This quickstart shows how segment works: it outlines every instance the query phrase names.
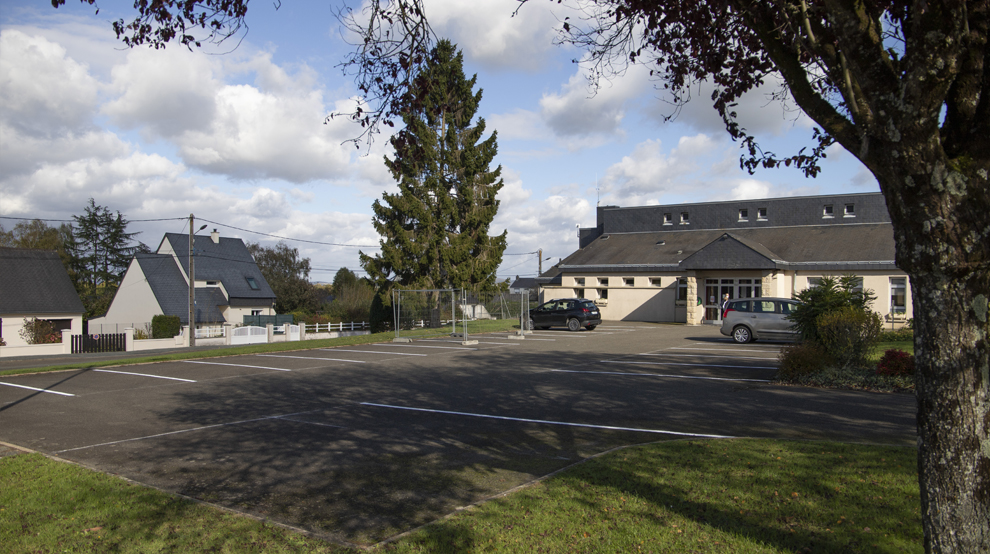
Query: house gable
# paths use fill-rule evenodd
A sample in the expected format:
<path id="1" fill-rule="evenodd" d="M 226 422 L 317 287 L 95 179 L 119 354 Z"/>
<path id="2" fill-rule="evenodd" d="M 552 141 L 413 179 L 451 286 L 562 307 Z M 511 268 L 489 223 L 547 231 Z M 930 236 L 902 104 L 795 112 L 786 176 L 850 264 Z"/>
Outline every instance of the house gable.
<path id="1" fill-rule="evenodd" d="M 730 234 L 726 233 L 683 260 L 680 264 L 680 269 L 687 270 L 707 270 L 711 269 L 732 270 L 775 269 L 778 264 L 773 260 L 776 256 L 760 244 L 742 240 Z"/>

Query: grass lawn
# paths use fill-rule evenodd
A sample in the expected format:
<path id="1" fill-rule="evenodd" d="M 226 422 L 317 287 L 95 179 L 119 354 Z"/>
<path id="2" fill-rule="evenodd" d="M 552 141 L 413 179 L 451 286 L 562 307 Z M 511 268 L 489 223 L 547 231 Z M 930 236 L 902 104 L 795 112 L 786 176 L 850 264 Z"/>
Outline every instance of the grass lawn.
<path id="1" fill-rule="evenodd" d="M 152 350 L 147 354 L 135 353 L 134 358 L 82 362 L 55 366 L 0 370 L 0 376 L 77 369 L 83 369 L 133 364 L 208 358 L 261 353 L 295 351 L 317 348 L 327 348 L 374 343 L 389 342 L 395 337 L 394 332 L 389 332 L 342 337 L 338 338 L 235 346 L 213 350 L 202 350 L 155 355 Z M 484 320 L 468 321 L 468 335 L 518 329 L 518 320 Z M 417 339 L 450 335 L 452 327 L 448 326 L 440 329 L 422 329 L 401 332 L 401 337 Z M 456 332 L 461 333 L 463 328 L 459 324 Z"/>
<path id="2" fill-rule="evenodd" d="M 673 552 L 733 553 L 782 552 L 923 552 L 915 452 L 914 448 L 741 439 L 716 441 L 672 441 L 617 450 L 572 467 L 544 481 L 442 519 L 373 549 L 384 552 Z M 269 524 L 209 507 L 38 455 L 18 455 L 0 459 L 0 547 L 15 552 L 316 552 L 338 553 L 352 550 Z"/>

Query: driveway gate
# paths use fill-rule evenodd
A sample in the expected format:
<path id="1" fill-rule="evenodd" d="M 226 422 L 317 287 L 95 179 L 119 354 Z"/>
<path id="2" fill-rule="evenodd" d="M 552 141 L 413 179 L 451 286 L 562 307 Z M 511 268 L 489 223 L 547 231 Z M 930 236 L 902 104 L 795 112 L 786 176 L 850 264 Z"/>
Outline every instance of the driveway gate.
<path id="1" fill-rule="evenodd" d="M 76 335 L 72 335 L 72 345 L 71 349 L 72 353 L 122 352 L 126 350 L 126 335 L 123 333 L 116 333 L 108 334 Z"/>

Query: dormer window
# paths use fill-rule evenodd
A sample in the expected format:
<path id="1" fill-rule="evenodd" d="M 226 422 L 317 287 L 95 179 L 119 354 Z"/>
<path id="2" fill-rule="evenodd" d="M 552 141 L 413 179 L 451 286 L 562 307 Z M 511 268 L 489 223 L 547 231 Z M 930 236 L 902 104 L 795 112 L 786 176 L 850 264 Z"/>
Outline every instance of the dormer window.
<path id="1" fill-rule="evenodd" d="M 834 216 L 834 212 L 833 205 L 831 204 L 827 204 L 823 206 L 823 218 L 833 218 Z"/>
<path id="2" fill-rule="evenodd" d="M 246 277 L 246 280 L 248 285 L 251 289 L 252 290 L 260 290 L 260 288 L 255 278 L 251 277 Z"/>
<path id="3" fill-rule="evenodd" d="M 768 212 L 766 207 L 760 207 L 762 208 L 758 208 L 758 220 L 761 221 L 767 221 L 768 219 Z"/>
<path id="4" fill-rule="evenodd" d="M 844 208 L 844 217 L 855 217 L 855 211 L 854 204 L 846 204 Z"/>
<path id="5" fill-rule="evenodd" d="M 748 209 L 742 208 L 744 209 L 739 209 L 738 215 L 738 219 L 741 223 L 742 222 L 748 221 Z"/>
<path id="6" fill-rule="evenodd" d="M 664 213 L 663 220 L 663 224 L 666 225 L 672 225 L 672 214 L 670 213 Z"/>
<path id="7" fill-rule="evenodd" d="M 689 222 L 689 213 L 687 212 L 682 212 L 680 215 L 680 223 L 683 224 L 688 224 Z"/>
<path id="8" fill-rule="evenodd" d="M 219 281 L 206 281 L 206 286 L 211 286 L 216 287 L 214 286 L 219 286 Z"/>

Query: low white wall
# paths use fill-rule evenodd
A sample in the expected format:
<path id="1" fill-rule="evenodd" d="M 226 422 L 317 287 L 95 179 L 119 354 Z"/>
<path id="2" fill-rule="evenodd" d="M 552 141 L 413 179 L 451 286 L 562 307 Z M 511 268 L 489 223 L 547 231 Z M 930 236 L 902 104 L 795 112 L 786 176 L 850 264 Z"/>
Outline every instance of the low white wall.
<path id="1" fill-rule="evenodd" d="M 133 351 L 139 351 L 152 350 L 166 348 L 173 348 L 176 346 L 176 342 L 175 338 L 167 338 L 165 339 L 154 339 L 134 340 L 132 347 L 128 350 Z"/>
<path id="2" fill-rule="evenodd" d="M 59 343 L 35 345 L 9 346 L 0 346 L 0 357 L 30 356 L 47 355 L 54 355 L 67 353 L 71 353 L 71 341 L 68 346 Z"/>

